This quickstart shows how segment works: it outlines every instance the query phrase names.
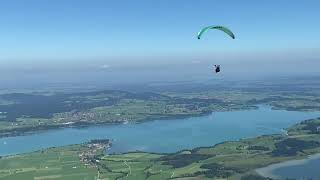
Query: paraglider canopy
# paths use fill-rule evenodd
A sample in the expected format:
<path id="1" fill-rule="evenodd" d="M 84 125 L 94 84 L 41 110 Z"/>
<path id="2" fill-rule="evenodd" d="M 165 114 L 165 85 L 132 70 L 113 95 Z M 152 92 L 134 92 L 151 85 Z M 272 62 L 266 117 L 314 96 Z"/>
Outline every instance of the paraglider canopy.
<path id="1" fill-rule="evenodd" d="M 212 29 L 216 29 L 222 31 L 228 35 L 233 39 L 235 39 L 235 36 L 231 30 L 223 26 L 210 26 L 203 28 L 198 34 L 197 36 L 199 40 L 200 38 L 201 40 L 202 35 L 208 31 Z"/>

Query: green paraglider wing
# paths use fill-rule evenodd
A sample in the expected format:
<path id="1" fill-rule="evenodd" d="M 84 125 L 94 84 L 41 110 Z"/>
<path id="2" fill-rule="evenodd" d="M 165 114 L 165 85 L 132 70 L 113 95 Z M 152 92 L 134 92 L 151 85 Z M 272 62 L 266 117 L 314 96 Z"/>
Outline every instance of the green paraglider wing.
<path id="1" fill-rule="evenodd" d="M 198 36 L 197 36 L 199 40 L 201 38 L 203 34 L 212 29 L 216 29 L 224 32 L 229 35 L 232 39 L 235 39 L 235 36 L 232 31 L 225 27 L 221 26 L 210 26 L 203 28 L 198 34 Z"/>

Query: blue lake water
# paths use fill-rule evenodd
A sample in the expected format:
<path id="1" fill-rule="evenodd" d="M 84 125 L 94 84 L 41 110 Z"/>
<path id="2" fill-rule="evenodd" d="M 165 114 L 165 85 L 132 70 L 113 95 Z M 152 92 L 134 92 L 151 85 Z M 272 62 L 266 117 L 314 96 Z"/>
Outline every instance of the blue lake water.
<path id="1" fill-rule="evenodd" d="M 307 180 L 319 180 L 320 178 L 320 173 L 319 169 L 320 165 L 320 154 L 316 154 L 318 155 L 315 155 L 310 158 L 302 160 L 295 160 L 284 162 L 277 164 L 271 165 L 267 167 L 259 169 L 256 171 L 259 173 L 263 176 L 269 177 L 275 179 L 284 180 L 288 179 Z"/>
<path id="2" fill-rule="evenodd" d="M 279 168 L 280 169 L 275 169 L 272 173 L 277 176 L 284 180 L 288 178 L 303 179 L 310 180 L 308 179 L 319 180 L 320 178 L 320 173 L 319 169 L 320 165 L 320 158 L 312 160 L 311 160 L 304 164 L 291 166 Z"/>
<path id="3" fill-rule="evenodd" d="M 261 106 L 256 110 L 251 110 L 228 112 L 219 112 L 206 116 L 181 119 L 160 120 L 156 120 L 138 124 L 128 124 L 90 127 L 86 128 L 67 128 L 36 133 L 24 136 L 0 138 L 0 155 L 7 155 L 35 151 L 43 148 L 73 144 L 85 142 L 91 139 L 102 138 L 114 139 L 112 147 L 108 152 L 125 152 L 138 150 L 152 152 L 174 152 L 183 149 L 187 149 L 203 146 L 209 146 L 226 141 L 268 134 L 281 133 L 283 128 L 286 128 L 303 120 L 320 117 L 320 112 L 300 112 L 277 110 L 271 110 L 271 108 L 266 106 Z"/>

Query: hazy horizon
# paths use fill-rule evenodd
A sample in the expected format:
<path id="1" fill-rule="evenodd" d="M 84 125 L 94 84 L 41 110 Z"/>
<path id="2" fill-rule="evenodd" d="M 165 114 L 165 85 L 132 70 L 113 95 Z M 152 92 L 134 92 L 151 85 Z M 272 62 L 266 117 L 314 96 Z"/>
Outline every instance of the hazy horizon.
<path id="1" fill-rule="evenodd" d="M 49 1 L 31 0 L 27 3 L 21 0 L 0 1 L 0 22 L 3 26 L 0 30 L 0 68 L 1 72 L 0 83 L 4 84 L 19 84 L 39 82 L 48 83 L 107 83 L 128 83 L 158 81 L 180 81 L 187 80 L 194 81 L 224 79 L 258 79 L 264 77 L 289 76 L 306 76 L 319 74 L 320 58 L 320 37 L 316 35 L 320 30 L 320 25 L 316 23 L 320 14 L 317 8 L 320 4 L 317 0 L 302 2 L 285 0 L 281 1 L 272 0 L 265 2 L 258 2 L 251 0 L 236 2 L 225 2 L 204 0 L 199 2 L 177 0 L 173 1 L 150 2 L 146 0 L 140 0 L 132 2 L 122 1 L 104 1 L 100 0 L 90 1 Z M 236 35 L 236 39 L 232 40 L 220 32 L 210 32 L 201 40 L 196 39 L 196 34 L 202 26 L 215 25 L 224 25 L 233 30 Z M 216 76 L 212 73 L 212 64 L 222 64 L 222 73 Z"/>

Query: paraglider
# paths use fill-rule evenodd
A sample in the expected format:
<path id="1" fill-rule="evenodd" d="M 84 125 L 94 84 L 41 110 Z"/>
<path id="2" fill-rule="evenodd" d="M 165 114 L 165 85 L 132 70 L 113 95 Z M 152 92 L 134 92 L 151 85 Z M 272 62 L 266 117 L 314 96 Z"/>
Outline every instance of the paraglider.
<path id="1" fill-rule="evenodd" d="M 233 32 L 229 29 L 223 26 L 208 26 L 200 30 L 197 36 L 198 40 L 199 38 L 200 40 L 203 35 L 204 34 L 208 31 L 214 29 L 222 31 L 228 35 L 233 39 L 235 39 L 235 36 Z M 215 71 L 217 73 L 221 72 L 220 71 L 220 65 L 214 65 Z"/>
<path id="2" fill-rule="evenodd" d="M 224 32 L 228 35 L 233 39 L 235 39 L 235 36 L 233 32 L 229 29 L 223 26 L 210 26 L 206 27 L 201 30 L 200 31 L 197 36 L 199 40 L 200 39 L 202 38 L 200 37 L 204 36 L 202 35 L 212 29 L 214 29 L 219 30 Z"/>

